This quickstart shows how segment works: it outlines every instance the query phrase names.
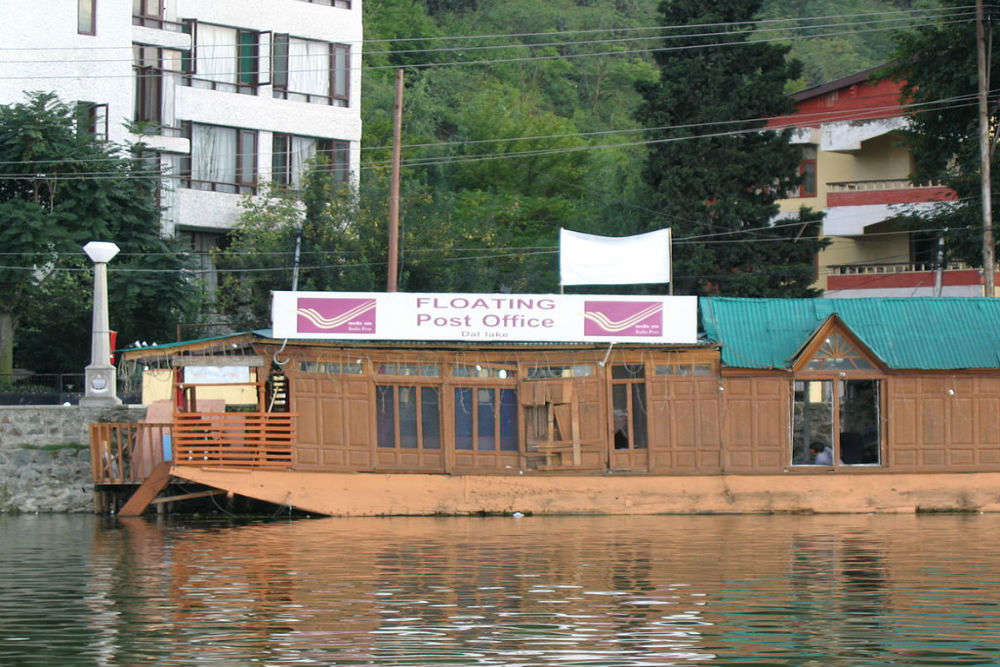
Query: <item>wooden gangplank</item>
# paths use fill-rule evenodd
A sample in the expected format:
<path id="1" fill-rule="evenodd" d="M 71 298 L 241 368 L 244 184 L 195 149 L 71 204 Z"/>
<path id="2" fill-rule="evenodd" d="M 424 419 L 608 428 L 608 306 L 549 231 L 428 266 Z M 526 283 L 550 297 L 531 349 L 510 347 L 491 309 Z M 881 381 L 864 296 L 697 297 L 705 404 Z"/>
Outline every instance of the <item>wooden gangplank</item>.
<path id="1" fill-rule="evenodd" d="M 169 484 L 170 477 L 171 463 L 166 461 L 158 464 L 120 510 L 118 515 L 123 517 L 140 516 L 161 491 Z"/>

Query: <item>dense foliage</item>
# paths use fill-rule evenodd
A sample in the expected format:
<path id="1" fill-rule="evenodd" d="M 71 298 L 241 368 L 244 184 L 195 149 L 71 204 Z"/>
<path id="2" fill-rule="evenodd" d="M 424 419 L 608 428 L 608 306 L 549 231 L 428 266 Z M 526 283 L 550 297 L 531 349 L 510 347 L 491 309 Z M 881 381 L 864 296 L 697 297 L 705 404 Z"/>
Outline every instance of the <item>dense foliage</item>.
<path id="1" fill-rule="evenodd" d="M 182 263 L 170 244 L 159 236 L 159 217 L 155 189 L 157 180 L 144 176 L 144 162 L 77 129 L 76 109 L 48 94 L 32 94 L 24 103 L 0 106 L 0 154 L 4 175 L 0 182 L 0 246 L 7 255 L 0 276 L 4 297 L 0 303 L 0 374 L 10 372 L 13 361 L 38 372 L 79 372 L 89 360 L 93 280 L 90 262 L 80 248 L 90 240 L 114 240 L 123 252 L 109 267 L 109 299 L 113 329 L 118 329 L 124 340 L 167 338 L 181 306 L 188 302 L 192 287 L 181 274 Z"/>
<path id="2" fill-rule="evenodd" d="M 658 183 L 643 179 L 649 140 L 683 137 L 682 133 L 643 133 L 666 118 L 711 121 L 743 119 L 788 108 L 781 93 L 882 63 L 890 49 L 887 31 L 868 32 L 864 20 L 830 29 L 826 16 L 905 9 L 922 1 L 852 0 L 850 4 L 821 0 L 729 2 L 734 11 L 662 15 L 657 0 L 509 0 L 366 0 L 362 113 L 364 129 L 359 193 L 339 193 L 329 201 L 338 222 L 325 232 L 303 230 L 302 267 L 300 284 L 319 289 L 384 289 L 385 235 L 395 67 L 406 66 L 401 234 L 401 289 L 412 291 L 557 291 L 557 228 L 621 236 L 673 224 L 676 237 L 765 224 L 771 201 L 792 178 L 787 167 L 798 153 L 786 146 L 776 158 L 758 162 L 755 149 L 780 143 L 778 138 L 737 141 L 686 138 L 669 151 L 709 172 L 713 191 L 724 181 L 731 192 L 737 182 L 757 190 L 753 210 L 728 211 L 723 221 L 696 219 L 707 184 L 693 184 L 680 200 L 665 202 Z M 797 32 L 787 23 L 761 23 L 749 39 L 782 40 L 807 63 L 801 74 L 789 66 L 780 49 L 764 60 L 749 56 L 756 68 L 776 69 L 762 92 L 718 72 L 709 87 L 694 79 L 686 92 L 688 104 L 705 107 L 693 114 L 650 108 L 637 88 L 655 89 L 662 72 L 651 51 L 675 43 L 650 26 L 677 25 L 724 15 L 751 17 L 755 13 L 763 18 L 818 17 L 813 28 Z M 748 255 L 739 243 L 677 244 L 678 278 L 686 289 L 729 291 L 732 281 L 713 277 L 736 269 L 742 285 L 738 293 L 802 295 L 815 242 L 767 243 Z M 230 288 L 223 291 L 223 311 L 242 321 L 251 315 L 266 323 L 268 288 L 290 286 L 295 231 L 302 222 L 303 205 L 295 193 L 271 194 L 283 203 L 269 214 L 253 201 L 232 250 L 245 254 L 259 248 L 269 252 L 266 275 L 231 274 Z M 758 45 L 713 48 L 702 65 L 737 66 Z M 777 227 L 772 235 L 814 237 L 815 227 Z M 279 214 L 281 233 L 266 232 L 259 221 Z M 230 253 L 228 268 L 251 268 Z M 671 177 L 679 182 L 688 176 L 671 167 Z M 738 84 L 740 95 L 716 89 Z"/>
<path id="3" fill-rule="evenodd" d="M 676 127 L 664 142 L 651 144 L 644 175 L 653 192 L 653 205 L 677 236 L 704 240 L 698 243 L 679 247 L 675 254 L 676 286 L 683 293 L 718 294 L 733 296 L 808 296 L 816 293 L 808 287 L 814 280 L 814 258 L 822 243 L 815 238 L 820 232 L 819 217 L 803 210 L 798 233 L 790 234 L 787 226 L 768 227 L 778 211 L 777 200 L 799 183 L 800 146 L 790 144 L 790 131 L 762 131 L 763 122 L 719 124 L 720 119 L 765 119 L 791 112 L 791 100 L 783 93 L 787 81 L 797 76 L 800 64 L 786 57 L 788 47 L 764 43 L 746 43 L 741 46 L 714 46 L 719 42 L 737 44 L 749 38 L 747 25 L 758 9 L 758 3 L 746 0 L 719 0 L 708 5 L 698 0 L 674 0 L 661 3 L 664 24 L 738 24 L 721 35 L 671 41 L 673 49 L 654 54 L 662 74 L 656 83 L 639 85 L 645 100 L 637 115 L 645 127 Z"/>

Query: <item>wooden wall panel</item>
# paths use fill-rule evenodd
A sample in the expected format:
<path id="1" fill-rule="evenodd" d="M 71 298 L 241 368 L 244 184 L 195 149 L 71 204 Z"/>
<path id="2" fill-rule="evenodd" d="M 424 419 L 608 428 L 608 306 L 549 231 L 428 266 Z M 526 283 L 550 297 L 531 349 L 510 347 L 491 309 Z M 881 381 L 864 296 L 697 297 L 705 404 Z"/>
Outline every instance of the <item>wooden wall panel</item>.
<path id="1" fill-rule="evenodd" d="M 751 378 L 727 378 L 723 380 L 723 433 L 724 443 L 722 458 L 726 472 L 777 472 L 784 468 L 790 457 L 789 429 L 788 425 L 792 387 L 790 379 L 782 378 L 755 377 Z"/>
<path id="2" fill-rule="evenodd" d="M 649 377 L 647 384 L 650 389 L 651 430 L 650 449 L 650 471 L 660 473 L 708 474 L 719 471 L 719 412 L 718 381 L 715 377 L 671 375 Z"/>
<path id="3" fill-rule="evenodd" d="M 889 378 L 889 399 L 887 427 L 888 468 L 894 471 L 993 470 L 1000 468 L 1000 377 L 945 375 L 930 376 L 900 375 Z"/>

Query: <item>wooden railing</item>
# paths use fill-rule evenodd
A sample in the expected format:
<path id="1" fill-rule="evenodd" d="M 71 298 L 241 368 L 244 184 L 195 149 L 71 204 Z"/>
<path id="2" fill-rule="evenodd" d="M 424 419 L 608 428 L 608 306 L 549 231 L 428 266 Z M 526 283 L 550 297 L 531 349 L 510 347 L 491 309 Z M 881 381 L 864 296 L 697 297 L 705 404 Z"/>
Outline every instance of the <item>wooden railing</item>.
<path id="1" fill-rule="evenodd" d="M 292 463 L 292 447 L 295 437 L 295 415 L 291 413 L 243 413 L 239 412 L 221 413 L 192 412 L 188 413 L 174 413 L 174 465 L 184 465 L 238 467 L 289 467 Z"/>
<path id="2" fill-rule="evenodd" d="M 90 425 L 91 460 L 93 481 L 98 484 L 137 484 L 142 482 L 157 464 L 163 461 L 163 444 L 165 439 L 171 436 L 172 424 L 140 423 L 95 423 Z"/>
<path id="3" fill-rule="evenodd" d="M 929 182 L 914 184 L 909 178 L 899 178 L 897 179 L 878 179 L 842 182 L 827 182 L 827 193 L 837 193 L 894 190 L 939 187 L 945 187 L 939 182 Z"/>
<path id="4" fill-rule="evenodd" d="M 827 268 L 830 274 L 837 275 L 853 275 L 899 273 L 929 272 L 937 270 L 938 266 L 936 262 L 907 262 L 905 263 L 878 263 L 835 265 L 828 265 Z M 961 262 L 947 262 L 942 268 L 947 271 L 969 270 L 971 268 L 968 264 Z"/>

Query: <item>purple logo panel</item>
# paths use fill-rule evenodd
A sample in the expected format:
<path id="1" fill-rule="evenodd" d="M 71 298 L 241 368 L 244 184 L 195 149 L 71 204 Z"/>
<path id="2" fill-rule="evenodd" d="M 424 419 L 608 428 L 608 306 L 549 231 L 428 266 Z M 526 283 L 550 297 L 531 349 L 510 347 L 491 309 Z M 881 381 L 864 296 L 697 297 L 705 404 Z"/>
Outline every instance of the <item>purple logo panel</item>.
<path id="1" fill-rule="evenodd" d="M 662 336 L 663 328 L 663 302 L 613 301 L 586 301 L 584 311 L 584 336 L 657 337 Z"/>
<path id="2" fill-rule="evenodd" d="M 299 298 L 297 305 L 297 330 L 301 333 L 375 334 L 376 330 L 376 300 L 361 298 Z"/>

